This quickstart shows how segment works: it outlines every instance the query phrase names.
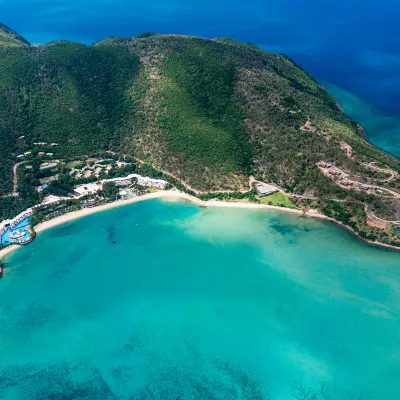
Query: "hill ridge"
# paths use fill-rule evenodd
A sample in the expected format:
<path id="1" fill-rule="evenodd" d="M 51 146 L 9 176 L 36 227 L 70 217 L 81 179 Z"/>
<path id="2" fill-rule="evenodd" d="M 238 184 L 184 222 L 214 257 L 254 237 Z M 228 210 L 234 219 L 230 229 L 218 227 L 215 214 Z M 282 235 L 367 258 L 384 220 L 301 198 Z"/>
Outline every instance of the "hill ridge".
<path id="1" fill-rule="evenodd" d="M 258 181 L 276 185 L 290 195 L 296 195 L 298 206 L 319 208 L 331 216 L 370 235 L 374 228 L 366 224 L 365 204 L 372 205 L 374 215 L 387 220 L 400 220 L 400 205 L 395 197 L 386 197 L 368 189 L 379 186 L 400 193 L 400 178 L 385 182 L 385 173 L 365 167 L 369 163 L 376 163 L 396 172 L 400 172 L 400 162 L 365 142 L 359 127 L 340 110 L 337 103 L 317 81 L 286 55 L 265 52 L 251 45 L 238 43 L 232 39 L 146 33 L 133 38 L 108 38 L 91 46 L 65 41 L 25 49 L 0 47 L 0 141 L 5 144 L 0 149 L 0 195 L 10 193 L 12 189 L 12 168 L 17 156 L 30 151 L 34 156 L 43 151 L 33 143 L 42 142 L 59 144 L 52 152 L 59 159 L 82 157 L 108 150 L 132 156 L 163 171 L 201 192 L 227 192 L 247 190 L 250 175 Z M 366 191 L 344 184 L 338 173 L 320 168 L 321 162 L 328 163 L 354 181 L 353 176 L 366 184 Z M 27 173 L 24 180 L 29 183 L 24 195 L 27 202 L 31 202 L 39 196 L 30 190 L 40 175 Z M 393 237 L 388 227 L 387 236 Z M 342 200 L 332 203 L 330 199 Z"/>
<path id="2" fill-rule="evenodd" d="M 27 41 L 27 40 L 17 33 L 5 25 L 0 22 L 0 47 L 11 47 L 26 46 L 28 47 L 32 45 Z"/>

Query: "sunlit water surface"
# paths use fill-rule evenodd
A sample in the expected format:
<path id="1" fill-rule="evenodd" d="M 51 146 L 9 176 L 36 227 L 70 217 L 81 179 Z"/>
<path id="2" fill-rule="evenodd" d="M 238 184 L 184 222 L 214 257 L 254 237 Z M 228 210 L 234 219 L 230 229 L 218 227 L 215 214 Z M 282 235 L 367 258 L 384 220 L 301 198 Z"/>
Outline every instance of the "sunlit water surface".
<path id="1" fill-rule="evenodd" d="M 0 396 L 1 400 L 52 399 L 162 399 L 380 400 L 400 399 L 400 254 L 367 246 L 331 223 L 276 212 L 239 209 L 201 208 L 187 203 L 152 200 L 96 214 L 39 234 L 34 242 L 18 251 L 7 260 L 7 272 L 0 282 Z"/>

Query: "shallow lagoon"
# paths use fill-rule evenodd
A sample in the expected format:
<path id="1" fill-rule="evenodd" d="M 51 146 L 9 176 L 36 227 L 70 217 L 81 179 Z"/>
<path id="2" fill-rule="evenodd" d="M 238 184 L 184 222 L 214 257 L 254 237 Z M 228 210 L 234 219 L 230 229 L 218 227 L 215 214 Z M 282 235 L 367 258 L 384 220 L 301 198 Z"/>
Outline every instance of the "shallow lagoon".
<path id="1" fill-rule="evenodd" d="M 36 240 L 10 257 L 7 264 L 10 268 L 0 283 L 0 395 L 3 400 L 60 398 L 65 399 L 300 399 L 383 400 L 399 398 L 400 350 L 400 254 L 367 246 L 331 223 L 276 212 L 239 209 L 202 208 L 183 202 L 152 200 L 93 215 L 39 234 Z"/>

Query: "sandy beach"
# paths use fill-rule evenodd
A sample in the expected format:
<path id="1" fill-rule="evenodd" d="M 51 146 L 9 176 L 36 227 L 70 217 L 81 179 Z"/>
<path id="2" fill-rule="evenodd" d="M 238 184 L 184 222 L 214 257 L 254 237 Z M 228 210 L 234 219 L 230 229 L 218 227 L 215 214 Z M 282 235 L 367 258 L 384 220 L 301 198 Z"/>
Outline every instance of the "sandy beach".
<path id="1" fill-rule="evenodd" d="M 191 202 L 203 207 L 210 207 L 260 209 L 264 209 L 290 213 L 303 216 L 328 220 L 334 222 L 353 233 L 352 229 L 322 214 L 316 210 L 311 210 L 304 212 L 301 210 L 262 204 L 234 202 L 227 202 L 215 200 L 203 201 L 186 193 L 175 190 L 166 191 L 160 190 L 160 191 L 136 197 L 126 200 L 119 200 L 114 202 L 91 208 L 86 208 L 60 216 L 40 224 L 35 227 L 36 234 L 46 230 L 73 220 L 84 217 L 88 215 L 122 206 L 143 201 L 162 198 L 172 200 L 176 200 L 183 199 Z M 17 245 L 13 245 L 0 251 L 0 259 L 4 258 L 14 251 L 21 247 Z M 361 239 L 365 242 L 373 245 L 377 245 L 399 251 L 396 247 L 375 242 L 372 242 Z M 359 235 L 355 235 L 360 239 Z"/>
<path id="2" fill-rule="evenodd" d="M 266 209 L 306 216 L 316 218 L 328 219 L 327 217 L 315 210 L 311 210 L 306 213 L 300 210 L 261 204 L 234 202 L 226 202 L 214 200 L 203 201 L 186 193 L 174 190 L 166 191 L 161 191 L 131 198 L 127 200 L 119 200 L 114 202 L 91 208 L 87 208 L 83 209 L 63 215 L 37 225 L 35 228 L 36 234 L 46 230 L 73 220 L 84 217 L 88 215 L 122 206 L 151 199 L 166 198 L 172 200 L 177 199 L 175 200 L 183 199 L 204 207 L 222 207 L 239 208 L 262 209 Z M 0 259 L 8 255 L 20 247 L 17 245 L 13 245 L 0 251 Z"/>

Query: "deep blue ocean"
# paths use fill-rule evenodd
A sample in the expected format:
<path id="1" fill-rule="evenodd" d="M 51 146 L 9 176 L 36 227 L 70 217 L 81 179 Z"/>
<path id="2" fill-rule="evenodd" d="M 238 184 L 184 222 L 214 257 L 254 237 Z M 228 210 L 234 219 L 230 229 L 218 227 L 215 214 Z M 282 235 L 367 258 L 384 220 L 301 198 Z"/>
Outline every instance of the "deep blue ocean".
<path id="1" fill-rule="evenodd" d="M 34 43 L 39 44 L 58 39 L 67 39 L 87 43 L 91 43 L 109 36 L 130 37 L 148 31 L 196 35 L 204 37 L 228 36 L 244 42 L 251 42 L 266 50 L 286 53 L 316 77 L 340 87 L 334 92 L 337 97 L 344 89 L 359 97 L 356 102 L 369 102 L 367 108 L 372 109 L 374 122 L 371 128 L 368 124 L 372 116 L 363 117 L 366 107 L 360 111 L 353 106 L 349 107 L 361 124 L 367 122 L 367 138 L 377 145 L 389 145 L 385 149 L 400 157 L 400 25 L 397 20 L 400 13 L 400 2 L 393 0 L 351 0 L 328 1 L 324 0 L 271 0 L 225 1 L 205 0 L 201 1 L 175 0 L 166 1 L 96 0 L 0 0 L 0 21 L 17 31 Z M 383 117 L 382 122 L 376 116 Z"/>

